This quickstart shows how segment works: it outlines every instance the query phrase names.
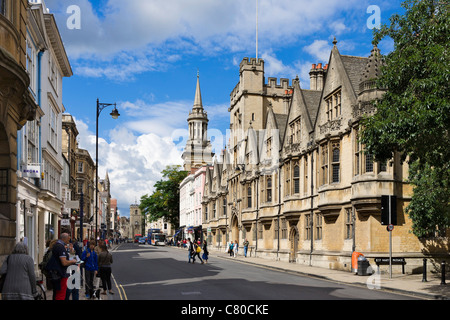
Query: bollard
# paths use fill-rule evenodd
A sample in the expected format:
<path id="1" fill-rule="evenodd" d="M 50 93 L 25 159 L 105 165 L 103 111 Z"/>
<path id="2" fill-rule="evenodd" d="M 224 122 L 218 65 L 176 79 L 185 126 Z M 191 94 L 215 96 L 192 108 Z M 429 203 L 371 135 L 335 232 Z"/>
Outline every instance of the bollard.
<path id="1" fill-rule="evenodd" d="M 423 260 L 423 277 L 422 282 L 427 282 L 427 260 L 425 257 Z"/>
<path id="2" fill-rule="evenodd" d="M 439 284 L 444 285 L 446 284 L 445 281 L 445 261 L 442 261 L 441 266 L 441 283 Z"/>

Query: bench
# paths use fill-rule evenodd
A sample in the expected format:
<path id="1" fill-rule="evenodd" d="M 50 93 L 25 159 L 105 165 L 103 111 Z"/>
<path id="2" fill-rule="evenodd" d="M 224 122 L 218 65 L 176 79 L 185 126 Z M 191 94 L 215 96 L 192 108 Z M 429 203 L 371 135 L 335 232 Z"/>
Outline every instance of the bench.
<path id="1" fill-rule="evenodd" d="M 401 257 L 392 257 L 391 264 L 394 265 L 402 265 L 402 274 L 405 274 L 405 267 L 406 263 L 405 258 Z M 390 258 L 388 257 L 377 257 L 379 258 L 374 258 L 374 262 L 375 262 L 378 268 L 379 268 L 380 265 L 389 265 L 389 262 Z"/>

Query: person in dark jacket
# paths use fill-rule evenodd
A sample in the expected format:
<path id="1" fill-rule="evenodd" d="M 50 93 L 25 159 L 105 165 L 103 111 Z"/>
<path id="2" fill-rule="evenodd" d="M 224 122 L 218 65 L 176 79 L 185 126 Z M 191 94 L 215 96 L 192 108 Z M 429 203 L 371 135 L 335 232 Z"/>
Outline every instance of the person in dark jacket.
<path id="1" fill-rule="evenodd" d="M 95 242 L 90 240 L 89 245 L 86 249 L 82 254 L 81 260 L 84 261 L 85 277 L 85 291 L 87 300 L 93 296 L 94 288 L 94 279 L 98 271 L 98 257 L 95 251 Z"/>
<path id="2" fill-rule="evenodd" d="M 103 251 L 101 251 L 98 256 L 98 263 L 100 275 L 100 277 L 102 281 L 102 286 L 103 290 L 102 294 L 105 295 L 107 291 L 106 290 L 108 289 L 110 294 L 115 294 L 112 290 L 111 279 L 111 273 L 112 271 L 111 266 L 113 262 L 113 258 L 111 253 L 108 250 L 106 245 L 103 245 L 99 248 Z"/>
<path id="3" fill-rule="evenodd" d="M 205 239 L 203 242 L 203 256 L 202 256 L 205 263 L 207 263 L 208 259 L 209 253 L 207 249 L 207 242 Z"/>
<path id="4" fill-rule="evenodd" d="M 36 287 L 36 281 L 34 269 L 34 263 L 32 257 L 28 255 L 28 251 L 27 246 L 22 242 L 18 242 L 12 252 L 2 266 L 0 270 L 0 274 L 6 274 L 6 276 L 2 292 L 2 300 L 34 300 L 38 293 Z"/>
<path id="5" fill-rule="evenodd" d="M 52 255 L 48 263 L 46 268 L 52 274 L 51 279 L 54 293 L 53 298 L 55 300 L 65 300 L 67 287 L 67 282 L 69 275 L 67 272 L 67 268 L 72 265 L 76 263 L 76 259 L 70 260 L 68 250 L 67 252 L 66 246 L 70 240 L 70 235 L 67 233 L 62 233 L 59 240 L 51 246 Z"/>

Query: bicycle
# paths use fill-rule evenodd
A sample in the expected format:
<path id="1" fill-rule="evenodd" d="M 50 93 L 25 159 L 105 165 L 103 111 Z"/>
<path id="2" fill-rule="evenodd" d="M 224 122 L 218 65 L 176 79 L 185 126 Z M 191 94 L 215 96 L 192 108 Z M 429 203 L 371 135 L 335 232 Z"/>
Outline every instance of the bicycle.
<path id="1" fill-rule="evenodd" d="M 36 280 L 36 286 L 38 294 L 35 300 L 46 300 L 46 292 L 45 288 L 43 284 L 44 283 L 44 279 L 43 278 L 39 280 Z"/>

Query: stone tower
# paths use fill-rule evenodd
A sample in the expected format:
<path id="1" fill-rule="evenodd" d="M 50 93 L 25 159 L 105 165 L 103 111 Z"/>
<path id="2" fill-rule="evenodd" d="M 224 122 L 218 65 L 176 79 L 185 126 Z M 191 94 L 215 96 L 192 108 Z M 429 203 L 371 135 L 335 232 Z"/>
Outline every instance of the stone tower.
<path id="1" fill-rule="evenodd" d="M 212 153 L 212 145 L 208 139 L 207 132 L 208 119 L 207 114 L 203 109 L 200 85 L 199 74 L 197 74 L 197 82 L 194 103 L 193 108 L 188 117 L 189 136 L 182 157 L 184 161 L 184 170 L 189 172 L 207 164 L 211 164 L 214 153 Z"/>

